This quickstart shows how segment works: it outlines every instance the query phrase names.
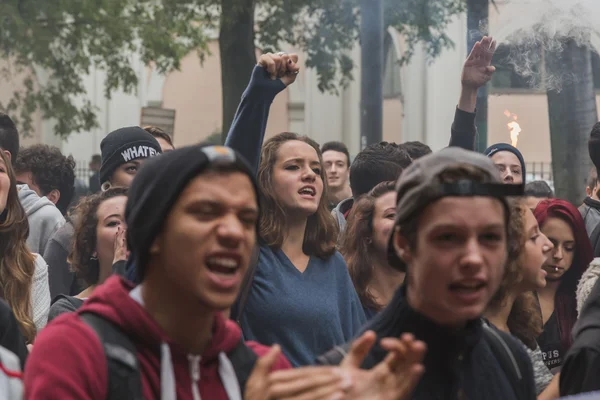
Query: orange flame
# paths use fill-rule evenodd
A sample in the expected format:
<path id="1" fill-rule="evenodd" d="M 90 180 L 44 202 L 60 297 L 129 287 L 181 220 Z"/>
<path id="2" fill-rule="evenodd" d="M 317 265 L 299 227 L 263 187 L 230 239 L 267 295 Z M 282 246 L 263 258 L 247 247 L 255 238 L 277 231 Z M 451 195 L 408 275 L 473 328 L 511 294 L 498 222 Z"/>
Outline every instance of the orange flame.
<path id="1" fill-rule="evenodd" d="M 507 124 L 508 129 L 509 128 L 512 145 L 517 148 L 518 143 L 518 139 L 520 134 L 522 130 L 519 123 L 517 122 L 518 118 L 519 117 L 515 114 L 511 113 L 509 110 L 505 110 L 504 115 L 509 118 L 513 120 Z"/>

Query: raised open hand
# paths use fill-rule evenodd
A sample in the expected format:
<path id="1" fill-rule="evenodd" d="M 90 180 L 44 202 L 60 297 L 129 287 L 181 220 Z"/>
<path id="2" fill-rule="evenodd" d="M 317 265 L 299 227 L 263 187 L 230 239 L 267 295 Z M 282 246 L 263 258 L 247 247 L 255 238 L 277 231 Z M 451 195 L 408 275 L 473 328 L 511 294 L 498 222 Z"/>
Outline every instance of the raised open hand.
<path id="1" fill-rule="evenodd" d="M 127 247 L 126 232 L 126 228 L 119 226 L 117 232 L 115 236 L 114 247 L 114 254 L 113 265 L 119 261 L 127 261 L 129 254 Z"/>
<path id="2" fill-rule="evenodd" d="M 375 332 L 368 331 L 354 342 L 348 355 L 341 364 L 341 368 L 351 374 L 353 385 L 345 398 L 352 399 L 387 400 L 409 400 L 424 371 L 422 361 L 426 351 L 425 343 L 417 340 L 410 334 L 404 334 L 400 339 L 386 338 L 381 341 L 381 346 L 389 352 L 386 358 L 372 369 L 367 371 L 358 369 L 362 363 L 376 340 Z"/>
<path id="3" fill-rule="evenodd" d="M 281 353 L 279 346 L 273 346 L 269 352 L 258 360 L 246 385 L 244 400 L 330 400 L 335 399 L 342 400 L 352 384 L 350 377 L 340 367 L 307 367 L 271 372 L 273 365 Z"/>
<path id="4" fill-rule="evenodd" d="M 495 67 L 491 66 L 491 62 L 496 49 L 496 41 L 491 37 L 484 36 L 481 41 L 476 42 L 463 67 L 461 79 L 462 85 L 475 90 L 485 85 L 491 78 L 495 71 Z"/>
<path id="5" fill-rule="evenodd" d="M 299 67 L 297 66 L 298 58 L 297 54 L 277 53 L 279 54 L 267 53 L 259 57 L 258 64 L 267 70 L 272 79 L 280 79 L 287 87 L 295 81 L 299 71 Z"/>

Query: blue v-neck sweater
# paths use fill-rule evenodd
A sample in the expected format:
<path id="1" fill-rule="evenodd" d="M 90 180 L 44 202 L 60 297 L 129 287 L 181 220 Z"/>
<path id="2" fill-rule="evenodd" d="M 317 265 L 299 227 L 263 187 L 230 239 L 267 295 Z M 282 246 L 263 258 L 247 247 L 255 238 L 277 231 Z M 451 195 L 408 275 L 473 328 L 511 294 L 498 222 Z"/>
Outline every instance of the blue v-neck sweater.
<path id="1" fill-rule="evenodd" d="M 253 282 L 241 318 L 241 325 L 245 340 L 255 340 L 264 345 L 279 344 L 287 358 L 295 366 L 312 364 L 318 355 L 353 338 L 366 321 L 364 313 L 342 256 L 337 252 L 326 260 L 312 256 L 305 271 L 301 272 L 294 266 L 282 251 L 262 246 Z M 276 95 L 286 88 L 280 80 L 271 80 L 263 67 L 256 66 L 250 82 L 243 96 L 225 144 L 239 151 L 247 160 L 256 172 L 260 161 L 260 153 L 264 138 L 270 106 Z"/>

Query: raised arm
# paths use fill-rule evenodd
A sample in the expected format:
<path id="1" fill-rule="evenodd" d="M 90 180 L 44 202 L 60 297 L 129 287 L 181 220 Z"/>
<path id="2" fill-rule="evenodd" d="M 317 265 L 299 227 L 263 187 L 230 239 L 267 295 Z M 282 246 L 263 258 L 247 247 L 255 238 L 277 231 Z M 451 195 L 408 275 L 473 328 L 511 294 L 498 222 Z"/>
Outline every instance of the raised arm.
<path id="1" fill-rule="evenodd" d="M 477 134 L 477 129 L 475 123 L 477 93 L 479 88 L 485 85 L 491 78 L 495 70 L 491 63 L 496 47 L 496 42 L 490 37 L 485 37 L 480 41 L 475 44 L 463 67 L 461 79 L 461 93 L 455 115 L 454 121 L 451 128 L 451 133 L 450 146 L 455 146 L 464 148 L 468 150 L 475 150 L 475 145 Z"/>
<path id="2" fill-rule="evenodd" d="M 299 69 L 296 64 L 299 58 L 294 54 L 289 55 L 281 53 L 277 55 L 269 53 L 260 57 L 258 64 L 254 69 L 248 86 L 243 95 L 239 106 L 226 139 L 225 144 L 241 153 L 249 163 L 255 173 L 257 173 L 260 159 L 260 154 L 267 125 L 270 106 L 277 94 L 295 81 Z"/>

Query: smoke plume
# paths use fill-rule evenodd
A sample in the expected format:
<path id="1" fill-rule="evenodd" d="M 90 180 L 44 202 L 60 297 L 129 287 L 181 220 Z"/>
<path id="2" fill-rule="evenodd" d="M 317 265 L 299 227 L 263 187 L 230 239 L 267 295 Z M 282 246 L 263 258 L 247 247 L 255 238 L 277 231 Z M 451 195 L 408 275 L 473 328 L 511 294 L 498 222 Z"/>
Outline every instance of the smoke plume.
<path id="1" fill-rule="evenodd" d="M 514 0 L 498 1 L 498 18 L 492 23 L 488 32 L 487 20 L 480 23 L 480 31 L 488 33 L 496 39 L 499 45 L 511 45 L 504 56 L 509 65 L 513 67 L 516 73 L 526 80 L 531 87 L 541 90 L 551 90 L 560 91 L 563 84 L 578 78 L 566 69 L 544 67 L 543 58 L 552 52 L 561 52 L 567 39 L 573 40 L 578 46 L 589 46 L 592 51 L 598 51 L 591 46 L 593 37 L 597 38 L 596 43 L 600 43 L 599 32 L 594 24 L 600 23 L 600 0 Z M 492 8 L 490 13 L 497 13 Z"/>

